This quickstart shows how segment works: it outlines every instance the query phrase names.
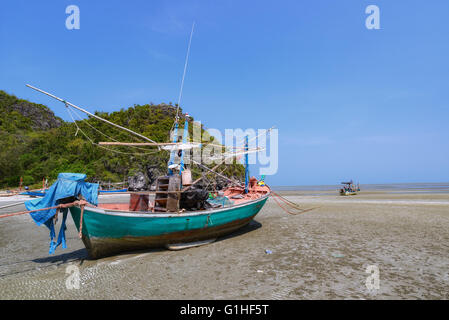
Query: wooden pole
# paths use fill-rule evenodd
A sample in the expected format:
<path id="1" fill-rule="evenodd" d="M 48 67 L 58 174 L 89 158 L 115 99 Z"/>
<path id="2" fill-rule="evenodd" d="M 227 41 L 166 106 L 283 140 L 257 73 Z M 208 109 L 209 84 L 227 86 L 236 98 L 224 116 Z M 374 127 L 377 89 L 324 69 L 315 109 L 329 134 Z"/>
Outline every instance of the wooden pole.
<path id="1" fill-rule="evenodd" d="M 142 135 L 131 130 L 111 122 L 98 116 L 87 111 L 77 106 L 58 97 L 54 95 L 32 86 L 28 84 L 26 84 L 26 86 L 44 94 L 45 94 L 63 103 L 81 111 L 97 119 L 107 123 L 111 125 L 126 131 L 137 136 L 153 143 L 155 143 L 156 142 Z"/>
<path id="2" fill-rule="evenodd" d="M 100 142 L 97 144 L 102 145 L 109 145 L 128 146 L 156 146 L 175 145 L 180 145 L 183 143 L 170 142 L 172 143 L 137 143 L 119 142 Z"/>
<path id="3" fill-rule="evenodd" d="M 191 185 L 181 190 L 183 192 L 184 192 L 190 189 L 190 188 L 201 180 L 203 179 L 203 177 L 199 177 L 201 178 L 196 179 Z M 218 164 L 211 169 L 210 170 L 212 171 L 216 169 L 216 167 L 217 169 L 219 165 L 220 165 L 222 164 Z"/>
<path id="4" fill-rule="evenodd" d="M 249 193 L 248 192 L 249 178 L 249 168 L 248 157 L 248 153 L 247 153 L 245 155 L 245 194 Z M 248 150 L 248 135 L 246 135 L 245 140 L 245 149 L 246 153 Z"/>
<path id="5" fill-rule="evenodd" d="M 214 171 L 220 164 L 211 169 L 193 160 L 191 161 L 193 162 L 199 166 L 219 176 L 235 185 L 240 185 L 240 183 L 236 182 L 229 178 L 219 173 Z"/>

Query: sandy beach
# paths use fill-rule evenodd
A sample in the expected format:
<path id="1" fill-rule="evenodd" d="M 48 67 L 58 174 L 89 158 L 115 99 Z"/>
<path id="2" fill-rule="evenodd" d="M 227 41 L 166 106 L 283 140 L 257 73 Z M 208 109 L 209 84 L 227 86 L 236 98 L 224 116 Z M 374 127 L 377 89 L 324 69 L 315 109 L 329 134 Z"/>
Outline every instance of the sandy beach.
<path id="1" fill-rule="evenodd" d="M 271 198 L 254 221 L 242 229 L 209 245 L 178 251 L 170 251 L 162 249 L 134 252 L 97 260 L 89 260 L 83 245 L 77 234 L 72 218 L 68 218 L 67 249 L 58 248 L 53 256 L 48 254 L 49 233 L 45 226 L 37 227 L 28 215 L 0 219 L 0 299 L 449 299 L 449 193 L 432 190 L 423 192 L 406 190 L 368 190 L 354 196 L 342 197 L 332 190 L 291 190 L 279 192 L 302 207 L 315 209 L 299 215 L 290 215 L 279 208 Z M 379 289 L 366 287 L 366 283 L 371 274 L 365 271 L 373 266 L 379 270 Z M 72 266 L 78 267 L 80 278 L 79 289 L 66 287 Z M 11 198 L 1 200 L 0 205 L 21 201 Z M 0 210 L 6 212 L 23 210 L 24 206 Z M 114 201 L 113 195 L 100 198 L 104 202 Z"/>

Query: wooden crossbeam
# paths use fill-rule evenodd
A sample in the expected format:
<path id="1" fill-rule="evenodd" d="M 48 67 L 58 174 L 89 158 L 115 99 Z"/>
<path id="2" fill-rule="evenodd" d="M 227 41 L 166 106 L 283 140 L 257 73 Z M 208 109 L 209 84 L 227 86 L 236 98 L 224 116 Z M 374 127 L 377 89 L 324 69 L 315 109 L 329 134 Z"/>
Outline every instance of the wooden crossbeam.
<path id="1" fill-rule="evenodd" d="M 156 146 L 175 145 L 179 145 L 182 143 L 136 143 L 118 142 L 100 142 L 97 144 L 102 145 L 110 145 L 129 146 Z"/>

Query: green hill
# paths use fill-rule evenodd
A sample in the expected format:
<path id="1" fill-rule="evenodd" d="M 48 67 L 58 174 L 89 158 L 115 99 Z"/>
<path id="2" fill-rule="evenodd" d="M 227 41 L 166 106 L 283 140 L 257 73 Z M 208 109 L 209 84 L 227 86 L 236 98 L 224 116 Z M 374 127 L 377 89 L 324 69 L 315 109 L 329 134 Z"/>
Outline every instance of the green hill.
<path id="1" fill-rule="evenodd" d="M 50 109 L 43 105 L 32 103 L 28 101 L 20 99 L 1 90 L 0 91 L 0 132 L 4 133 L 6 132 L 12 134 L 46 130 L 59 127 L 63 121 L 59 117 L 55 117 L 54 113 Z"/>
<path id="2" fill-rule="evenodd" d="M 143 142 L 127 132 L 118 130 L 114 127 L 92 117 L 84 121 L 67 122 L 55 116 L 53 112 L 45 106 L 19 99 L 0 90 L 0 188 L 17 187 L 22 176 L 24 185 L 40 184 L 44 177 L 49 177 L 50 181 L 56 178 L 59 172 L 73 172 L 86 173 L 90 181 L 101 181 L 120 182 L 139 172 L 144 174 L 150 181 L 155 176 L 165 174 L 169 155 L 168 151 L 154 152 L 155 149 L 144 149 L 112 146 L 102 147 L 95 144 L 101 141 L 109 141 L 113 138 L 119 141 L 136 142 Z M 167 143 L 177 108 L 166 104 L 138 105 L 112 113 L 97 112 L 96 114 L 110 121 L 142 134 L 155 141 Z M 225 174 L 239 178 L 245 173 L 242 165 L 231 165 L 226 168 Z M 195 171 L 194 177 L 199 176 L 199 172 Z"/>

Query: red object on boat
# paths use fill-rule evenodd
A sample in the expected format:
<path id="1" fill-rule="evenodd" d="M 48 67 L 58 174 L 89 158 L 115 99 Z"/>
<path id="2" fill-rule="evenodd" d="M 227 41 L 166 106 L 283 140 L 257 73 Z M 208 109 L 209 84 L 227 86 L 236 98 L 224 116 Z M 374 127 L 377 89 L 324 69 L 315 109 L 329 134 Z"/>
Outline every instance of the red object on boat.
<path id="1" fill-rule="evenodd" d="M 149 197 L 149 195 L 145 194 L 130 194 L 129 210 L 132 211 L 148 211 Z"/>

